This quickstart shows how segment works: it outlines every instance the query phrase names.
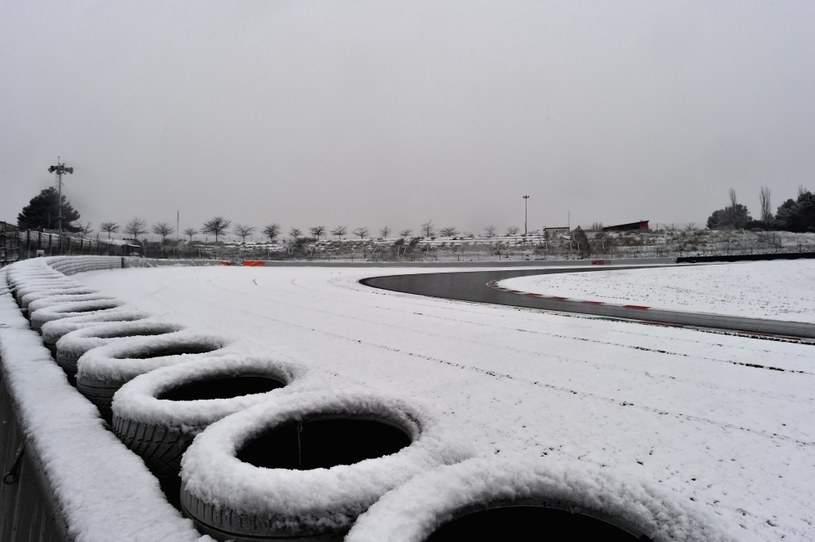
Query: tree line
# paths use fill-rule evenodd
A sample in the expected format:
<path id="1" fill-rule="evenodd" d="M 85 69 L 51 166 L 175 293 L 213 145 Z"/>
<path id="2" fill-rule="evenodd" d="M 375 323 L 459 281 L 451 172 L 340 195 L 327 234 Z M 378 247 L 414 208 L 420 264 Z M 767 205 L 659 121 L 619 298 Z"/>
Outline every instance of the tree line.
<path id="1" fill-rule="evenodd" d="M 789 198 L 779 206 L 774 215 L 772 212 L 770 188 L 762 187 L 759 194 L 760 218 L 753 220 L 747 207 L 738 202 L 735 189 L 730 188 L 729 193 L 729 205 L 713 212 L 707 221 L 707 228 L 716 230 L 729 229 L 743 229 L 774 230 L 796 232 L 815 232 L 815 196 L 812 192 L 799 187 L 796 199 Z"/>
<path id="2" fill-rule="evenodd" d="M 18 228 L 32 230 L 53 230 L 59 227 L 59 196 L 55 188 L 49 187 L 33 198 L 18 215 Z M 159 236 L 163 245 L 177 230 L 169 222 L 158 222 L 149 227 L 146 221 L 137 215 L 123 225 L 113 221 L 103 222 L 99 225 L 99 232 L 107 234 L 108 241 L 114 233 L 121 233 L 135 240 L 150 232 Z M 190 243 L 197 234 L 213 235 L 217 244 L 224 235 L 231 234 L 241 238 L 241 242 L 245 243 L 246 239 L 259 230 L 253 226 L 234 222 L 220 215 L 204 222 L 200 229 L 189 227 L 181 231 Z M 73 224 L 80 220 L 80 216 L 63 194 L 61 201 L 63 230 L 88 236 L 94 230 L 91 223 Z M 325 225 L 311 226 L 307 232 L 314 239 L 326 238 L 330 234 L 340 241 L 349 235 L 349 228 L 341 224 L 329 230 Z M 460 234 L 459 230 L 452 226 L 438 228 L 431 219 L 419 226 L 418 233 L 427 238 L 435 237 L 437 233 L 443 237 L 454 237 Z M 272 243 L 282 235 L 282 229 L 279 223 L 270 223 L 259 231 Z M 371 230 L 366 226 L 361 226 L 350 230 L 350 234 L 360 239 L 370 238 Z M 307 239 L 305 231 L 293 226 L 288 233 L 293 240 Z M 378 230 L 380 238 L 388 238 L 394 231 L 390 226 L 384 226 Z M 491 225 L 483 229 L 487 237 L 497 236 L 497 228 Z M 398 232 L 399 236 L 404 239 L 413 236 L 414 229 L 403 229 Z M 519 230 L 518 226 L 509 226 L 506 231 L 506 235 L 511 236 L 517 235 Z"/>

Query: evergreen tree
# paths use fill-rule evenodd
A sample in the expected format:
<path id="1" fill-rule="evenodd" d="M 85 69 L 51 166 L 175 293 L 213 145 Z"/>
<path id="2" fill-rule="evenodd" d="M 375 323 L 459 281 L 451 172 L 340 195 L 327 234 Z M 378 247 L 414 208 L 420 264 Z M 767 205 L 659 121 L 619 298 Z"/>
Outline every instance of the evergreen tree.
<path id="1" fill-rule="evenodd" d="M 752 219 L 748 210 L 744 205 L 736 203 L 735 205 L 714 211 L 707 221 L 707 228 L 714 229 L 720 230 L 725 229 L 744 229 L 750 223 Z"/>
<path id="2" fill-rule="evenodd" d="M 59 229 L 59 194 L 55 188 L 50 187 L 41 191 L 40 194 L 31 199 L 28 205 L 24 207 L 17 217 L 18 227 L 22 229 L 46 229 L 55 230 Z M 79 220 L 80 214 L 73 208 L 64 195 L 61 200 L 62 212 L 62 230 L 70 232 L 79 232 L 80 228 L 70 223 Z"/>
<path id="3" fill-rule="evenodd" d="M 815 231 L 815 196 L 812 192 L 800 190 L 797 200 L 789 199 L 778 208 L 776 216 L 776 224 L 778 229 L 794 232 L 802 232 Z"/>

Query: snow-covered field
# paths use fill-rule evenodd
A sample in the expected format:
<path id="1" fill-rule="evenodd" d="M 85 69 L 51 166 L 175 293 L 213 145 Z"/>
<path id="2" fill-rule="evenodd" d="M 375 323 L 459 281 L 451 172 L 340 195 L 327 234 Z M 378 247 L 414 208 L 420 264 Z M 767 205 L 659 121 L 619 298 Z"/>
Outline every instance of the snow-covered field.
<path id="1" fill-rule="evenodd" d="M 434 299 L 370 289 L 357 283 L 360 278 L 379 274 L 376 269 L 223 267 L 133 269 L 76 274 L 76 280 L 130 302 L 130 306 L 199 331 L 234 340 L 228 350 L 250 354 L 267 354 L 306 365 L 339 388 L 359 385 L 432 405 L 460 427 L 483 457 L 519 455 L 597 466 L 625 479 L 657 484 L 683 502 L 694 501 L 734 527 L 742 540 L 815 540 L 811 501 L 815 495 L 815 371 L 812 347 L 692 331 Z M 708 266 L 703 282 L 744 286 L 745 279 L 738 266 Z M 632 288 L 650 295 L 672 280 L 637 280 Z M 629 272 L 654 274 L 685 272 L 679 269 Z M 381 274 L 418 272 L 390 268 Z M 799 287 L 799 299 L 813 295 Z M 782 274 L 760 273 L 763 279 Z"/>
<path id="2" fill-rule="evenodd" d="M 670 268 L 617 270 L 600 273 L 556 274 L 513 278 L 499 282 L 500 286 L 521 291 L 586 300 L 604 301 L 608 303 L 644 305 L 662 309 L 712 313 L 803 322 L 815 322 L 815 260 L 778 260 L 753 262 L 684 266 Z"/>

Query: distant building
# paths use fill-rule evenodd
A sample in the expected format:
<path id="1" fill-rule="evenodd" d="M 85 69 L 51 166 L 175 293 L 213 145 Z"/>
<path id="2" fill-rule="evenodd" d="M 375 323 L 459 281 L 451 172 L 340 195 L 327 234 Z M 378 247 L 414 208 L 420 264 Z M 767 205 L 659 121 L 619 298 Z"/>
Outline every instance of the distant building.
<path id="1" fill-rule="evenodd" d="M 568 234 L 570 230 L 569 227 L 544 227 L 543 230 L 544 236 L 549 237 L 547 236 L 563 234 Z"/>
<path id="2" fill-rule="evenodd" d="M 623 224 L 608 226 L 601 229 L 605 232 L 610 231 L 646 231 L 650 229 L 648 220 L 641 220 L 641 221 Z"/>

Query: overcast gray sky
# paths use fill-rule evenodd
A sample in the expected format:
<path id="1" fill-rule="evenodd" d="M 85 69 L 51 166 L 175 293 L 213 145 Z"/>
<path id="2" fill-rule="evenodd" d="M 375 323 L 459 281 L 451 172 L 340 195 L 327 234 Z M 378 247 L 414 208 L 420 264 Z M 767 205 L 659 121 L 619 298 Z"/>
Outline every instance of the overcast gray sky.
<path id="1" fill-rule="evenodd" d="M 417 230 L 425 220 L 478 234 L 486 225 L 523 227 L 523 194 L 529 194 L 529 229 L 566 224 L 569 211 L 572 225 L 609 224 L 645 219 L 660 223 L 703 223 L 713 210 L 725 206 L 730 186 L 756 216 L 760 186 L 771 187 L 774 209 L 802 186 L 815 189 L 815 3 L 811 0 L 537 0 L 229 0 L 71 0 L 0 0 L 0 220 L 15 222 L 21 207 L 55 179 L 46 171 L 59 154 L 76 172 L 65 178 L 64 192 L 86 221 L 126 223 L 133 216 L 174 224 L 179 210 L 182 230 L 217 215 L 260 228 L 272 222 L 304 229 L 316 225 Z"/>

